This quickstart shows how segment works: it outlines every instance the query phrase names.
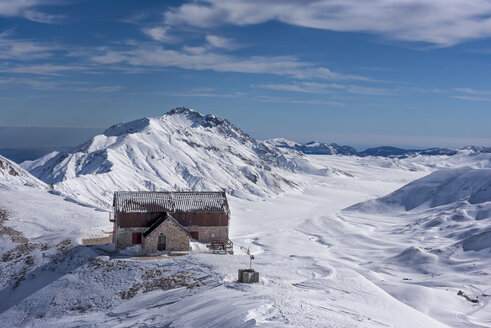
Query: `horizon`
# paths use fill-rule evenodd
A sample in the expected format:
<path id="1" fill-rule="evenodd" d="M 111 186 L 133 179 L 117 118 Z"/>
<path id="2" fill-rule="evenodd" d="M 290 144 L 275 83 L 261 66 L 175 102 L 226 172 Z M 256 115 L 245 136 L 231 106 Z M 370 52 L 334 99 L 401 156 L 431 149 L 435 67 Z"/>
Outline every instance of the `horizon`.
<path id="1" fill-rule="evenodd" d="M 50 152 L 55 151 L 69 150 L 78 146 L 86 142 L 97 135 L 103 134 L 108 127 L 87 127 L 65 126 L 52 126 L 48 127 L 36 126 L 26 126 L 8 127 L 0 126 L 0 154 L 19 163 L 28 160 L 36 159 Z M 244 130 L 255 139 L 261 140 L 276 139 L 274 138 L 286 139 L 300 144 L 304 144 L 312 142 L 319 142 L 329 144 L 335 143 L 341 146 L 349 146 L 360 152 L 373 148 L 388 147 L 393 147 L 408 150 L 422 150 L 432 148 L 443 148 L 448 147 L 457 149 L 469 146 L 481 146 L 477 144 L 469 144 L 457 147 L 427 145 L 427 146 L 404 144 L 389 144 L 385 143 L 375 144 L 362 144 L 356 143 L 317 140 L 305 138 L 302 140 L 289 139 L 281 136 L 272 136 L 260 139 Z M 392 140 L 397 140 L 398 136 L 391 136 Z M 214 114 L 212 113 L 207 113 L 203 115 Z M 223 120 L 228 118 L 221 117 Z M 117 122 L 116 124 L 125 122 Z M 240 126 L 237 127 L 242 130 Z"/>
<path id="2" fill-rule="evenodd" d="M 104 132 L 110 126 L 104 127 L 76 126 L 0 126 L 0 150 L 19 150 L 42 151 L 49 151 L 59 149 L 69 149 L 77 146 Z M 290 138 L 278 135 L 259 133 L 262 137 L 245 130 L 234 122 L 230 122 L 246 133 L 259 140 L 265 140 L 279 138 L 286 139 L 301 144 L 305 144 L 311 142 L 319 142 L 329 144 L 334 143 L 343 146 L 350 146 L 359 151 L 380 147 L 394 147 L 409 150 L 421 150 L 431 148 L 445 148 L 445 147 L 458 149 L 470 146 L 476 146 L 489 147 L 485 140 L 471 139 L 463 139 L 460 143 L 454 139 L 452 144 L 441 143 L 437 144 L 427 143 L 423 142 L 419 144 L 411 144 L 406 140 L 415 139 L 424 140 L 425 137 L 386 135 L 367 135 L 363 136 L 365 140 L 363 144 L 355 138 L 357 136 L 349 135 L 342 136 L 337 138 L 320 139 L 309 138 L 309 136 L 299 136 L 296 138 Z M 393 143 L 376 142 L 386 138 L 390 138 Z M 110 125 L 129 122 L 134 120 L 130 120 L 125 122 L 115 122 Z M 198 110 L 188 108 L 206 115 L 215 113 L 202 113 Z M 220 118 L 229 120 L 228 118 L 219 116 Z M 137 120 L 141 118 L 151 116 L 144 116 L 135 119 Z"/>
<path id="3" fill-rule="evenodd" d="M 491 90 L 481 87 L 490 83 L 491 67 L 488 63 L 491 47 L 490 32 L 483 17 L 491 14 L 491 7 L 481 3 L 464 11 L 457 2 L 450 4 L 417 2 L 413 4 L 376 2 L 369 6 L 360 1 L 347 3 L 334 0 L 318 0 L 307 3 L 291 2 L 287 7 L 276 1 L 230 1 L 227 6 L 217 0 L 176 1 L 169 4 L 151 1 L 128 2 L 60 1 L 37 0 L 24 2 L 9 1 L 0 7 L 0 121 L 1 129 L 10 130 L 8 147 L 54 147 L 61 138 L 55 127 L 73 130 L 79 137 L 63 136 L 71 146 L 80 143 L 97 129 L 146 116 L 154 117 L 162 114 L 162 109 L 183 106 L 227 118 L 256 139 L 282 137 L 302 143 L 313 141 L 351 145 L 359 148 L 384 145 L 406 148 L 491 146 L 490 112 Z M 41 136 L 31 131 L 44 130 Z"/>

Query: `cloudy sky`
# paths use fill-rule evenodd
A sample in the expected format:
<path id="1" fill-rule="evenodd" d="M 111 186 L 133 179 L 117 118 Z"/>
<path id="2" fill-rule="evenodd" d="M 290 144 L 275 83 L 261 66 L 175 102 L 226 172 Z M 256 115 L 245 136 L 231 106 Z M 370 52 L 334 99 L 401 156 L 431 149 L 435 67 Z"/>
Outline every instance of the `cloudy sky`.
<path id="1" fill-rule="evenodd" d="M 438 146 L 491 145 L 491 0 L 270 0 L 138 1 L 0 0 L 0 147 L 55 146 L 77 142 L 98 130 L 116 123 L 146 116 L 159 116 L 177 106 L 190 107 L 204 113 L 213 113 L 227 118 L 257 138 L 284 137 L 303 142 L 314 140 L 351 144 L 359 147 L 375 145 Z M 52 131 L 71 131 L 80 139 L 61 138 Z M 36 138 L 38 133 L 51 130 L 50 137 Z"/>

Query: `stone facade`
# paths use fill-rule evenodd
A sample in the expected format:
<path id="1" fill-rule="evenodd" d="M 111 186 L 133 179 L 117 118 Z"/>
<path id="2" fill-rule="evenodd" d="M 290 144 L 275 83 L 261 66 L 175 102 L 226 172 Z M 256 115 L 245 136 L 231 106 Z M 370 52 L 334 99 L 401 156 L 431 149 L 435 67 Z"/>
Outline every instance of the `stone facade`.
<path id="1" fill-rule="evenodd" d="M 116 234 L 114 234 L 115 236 L 115 240 L 116 248 L 119 249 L 123 249 L 134 245 L 132 241 L 132 234 L 136 232 L 140 232 L 143 236 L 143 233 L 149 228 L 145 227 L 139 227 L 125 228 L 117 227 Z"/>
<path id="2" fill-rule="evenodd" d="M 211 242 L 213 241 L 226 243 L 228 240 L 228 226 L 201 226 L 193 225 L 186 227 L 189 232 L 198 232 L 199 241 L 206 242 Z"/>
<path id="3" fill-rule="evenodd" d="M 165 250 L 182 251 L 189 251 L 190 247 L 190 236 L 188 232 L 181 226 L 172 219 L 168 218 L 163 222 L 142 240 L 144 253 L 149 254 L 154 253 L 158 251 L 158 244 L 159 236 L 165 236 L 166 238 Z"/>

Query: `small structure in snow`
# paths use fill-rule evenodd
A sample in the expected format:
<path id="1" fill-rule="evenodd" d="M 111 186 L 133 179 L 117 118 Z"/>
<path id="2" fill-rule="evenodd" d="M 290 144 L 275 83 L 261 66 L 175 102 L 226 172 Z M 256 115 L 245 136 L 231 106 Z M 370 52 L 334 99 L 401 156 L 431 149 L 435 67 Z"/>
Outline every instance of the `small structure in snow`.
<path id="1" fill-rule="evenodd" d="M 143 254 L 150 254 L 159 251 L 190 251 L 190 239 L 223 246 L 224 251 L 232 245 L 228 238 L 228 227 L 230 216 L 230 212 L 225 192 L 141 192 L 119 191 L 114 193 L 114 242 L 117 250 L 136 245 L 141 245 Z"/>
<path id="2" fill-rule="evenodd" d="M 252 269 L 252 260 L 256 259 L 255 258 L 250 252 L 250 247 L 246 249 L 246 248 L 242 246 L 239 248 L 246 250 L 250 258 L 250 268 L 248 269 L 239 269 L 238 272 L 238 282 L 241 283 L 255 283 L 259 282 L 259 273 Z"/>
<path id="3" fill-rule="evenodd" d="M 252 269 L 239 269 L 238 272 L 238 282 L 241 283 L 255 283 L 259 282 L 259 273 Z"/>

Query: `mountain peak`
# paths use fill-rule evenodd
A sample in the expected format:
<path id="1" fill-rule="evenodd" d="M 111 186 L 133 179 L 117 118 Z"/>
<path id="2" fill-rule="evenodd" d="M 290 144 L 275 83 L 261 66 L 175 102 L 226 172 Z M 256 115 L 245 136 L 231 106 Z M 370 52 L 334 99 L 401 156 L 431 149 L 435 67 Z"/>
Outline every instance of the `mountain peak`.
<path id="1" fill-rule="evenodd" d="M 224 136 L 236 138 L 242 142 L 255 141 L 249 135 L 234 125 L 228 120 L 213 114 L 208 114 L 204 115 L 192 109 L 184 107 L 177 107 L 160 117 L 160 121 L 164 122 L 168 121 L 192 128 L 201 127 L 210 129 L 214 129 L 215 132 Z"/>
<path id="2" fill-rule="evenodd" d="M 186 116 L 190 118 L 194 117 L 196 118 L 200 118 L 204 117 L 204 115 L 193 109 L 192 109 L 185 107 L 177 107 L 164 114 L 163 117 L 167 116 L 178 115 L 182 115 Z"/>
<path id="3" fill-rule="evenodd" d="M 162 119 L 165 119 L 166 117 L 180 115 L 178 116 L 183 116 L 191 121 L 195 125 L 193 126 L 200 125 L 206 127 L 212 127 L 225 124 L 232 125 L 228 120 L 224 119 L 213 114 L 204 115 L 199 112 L 189 108 L 183 107 L 177 107 L 162 116 Z"/>

